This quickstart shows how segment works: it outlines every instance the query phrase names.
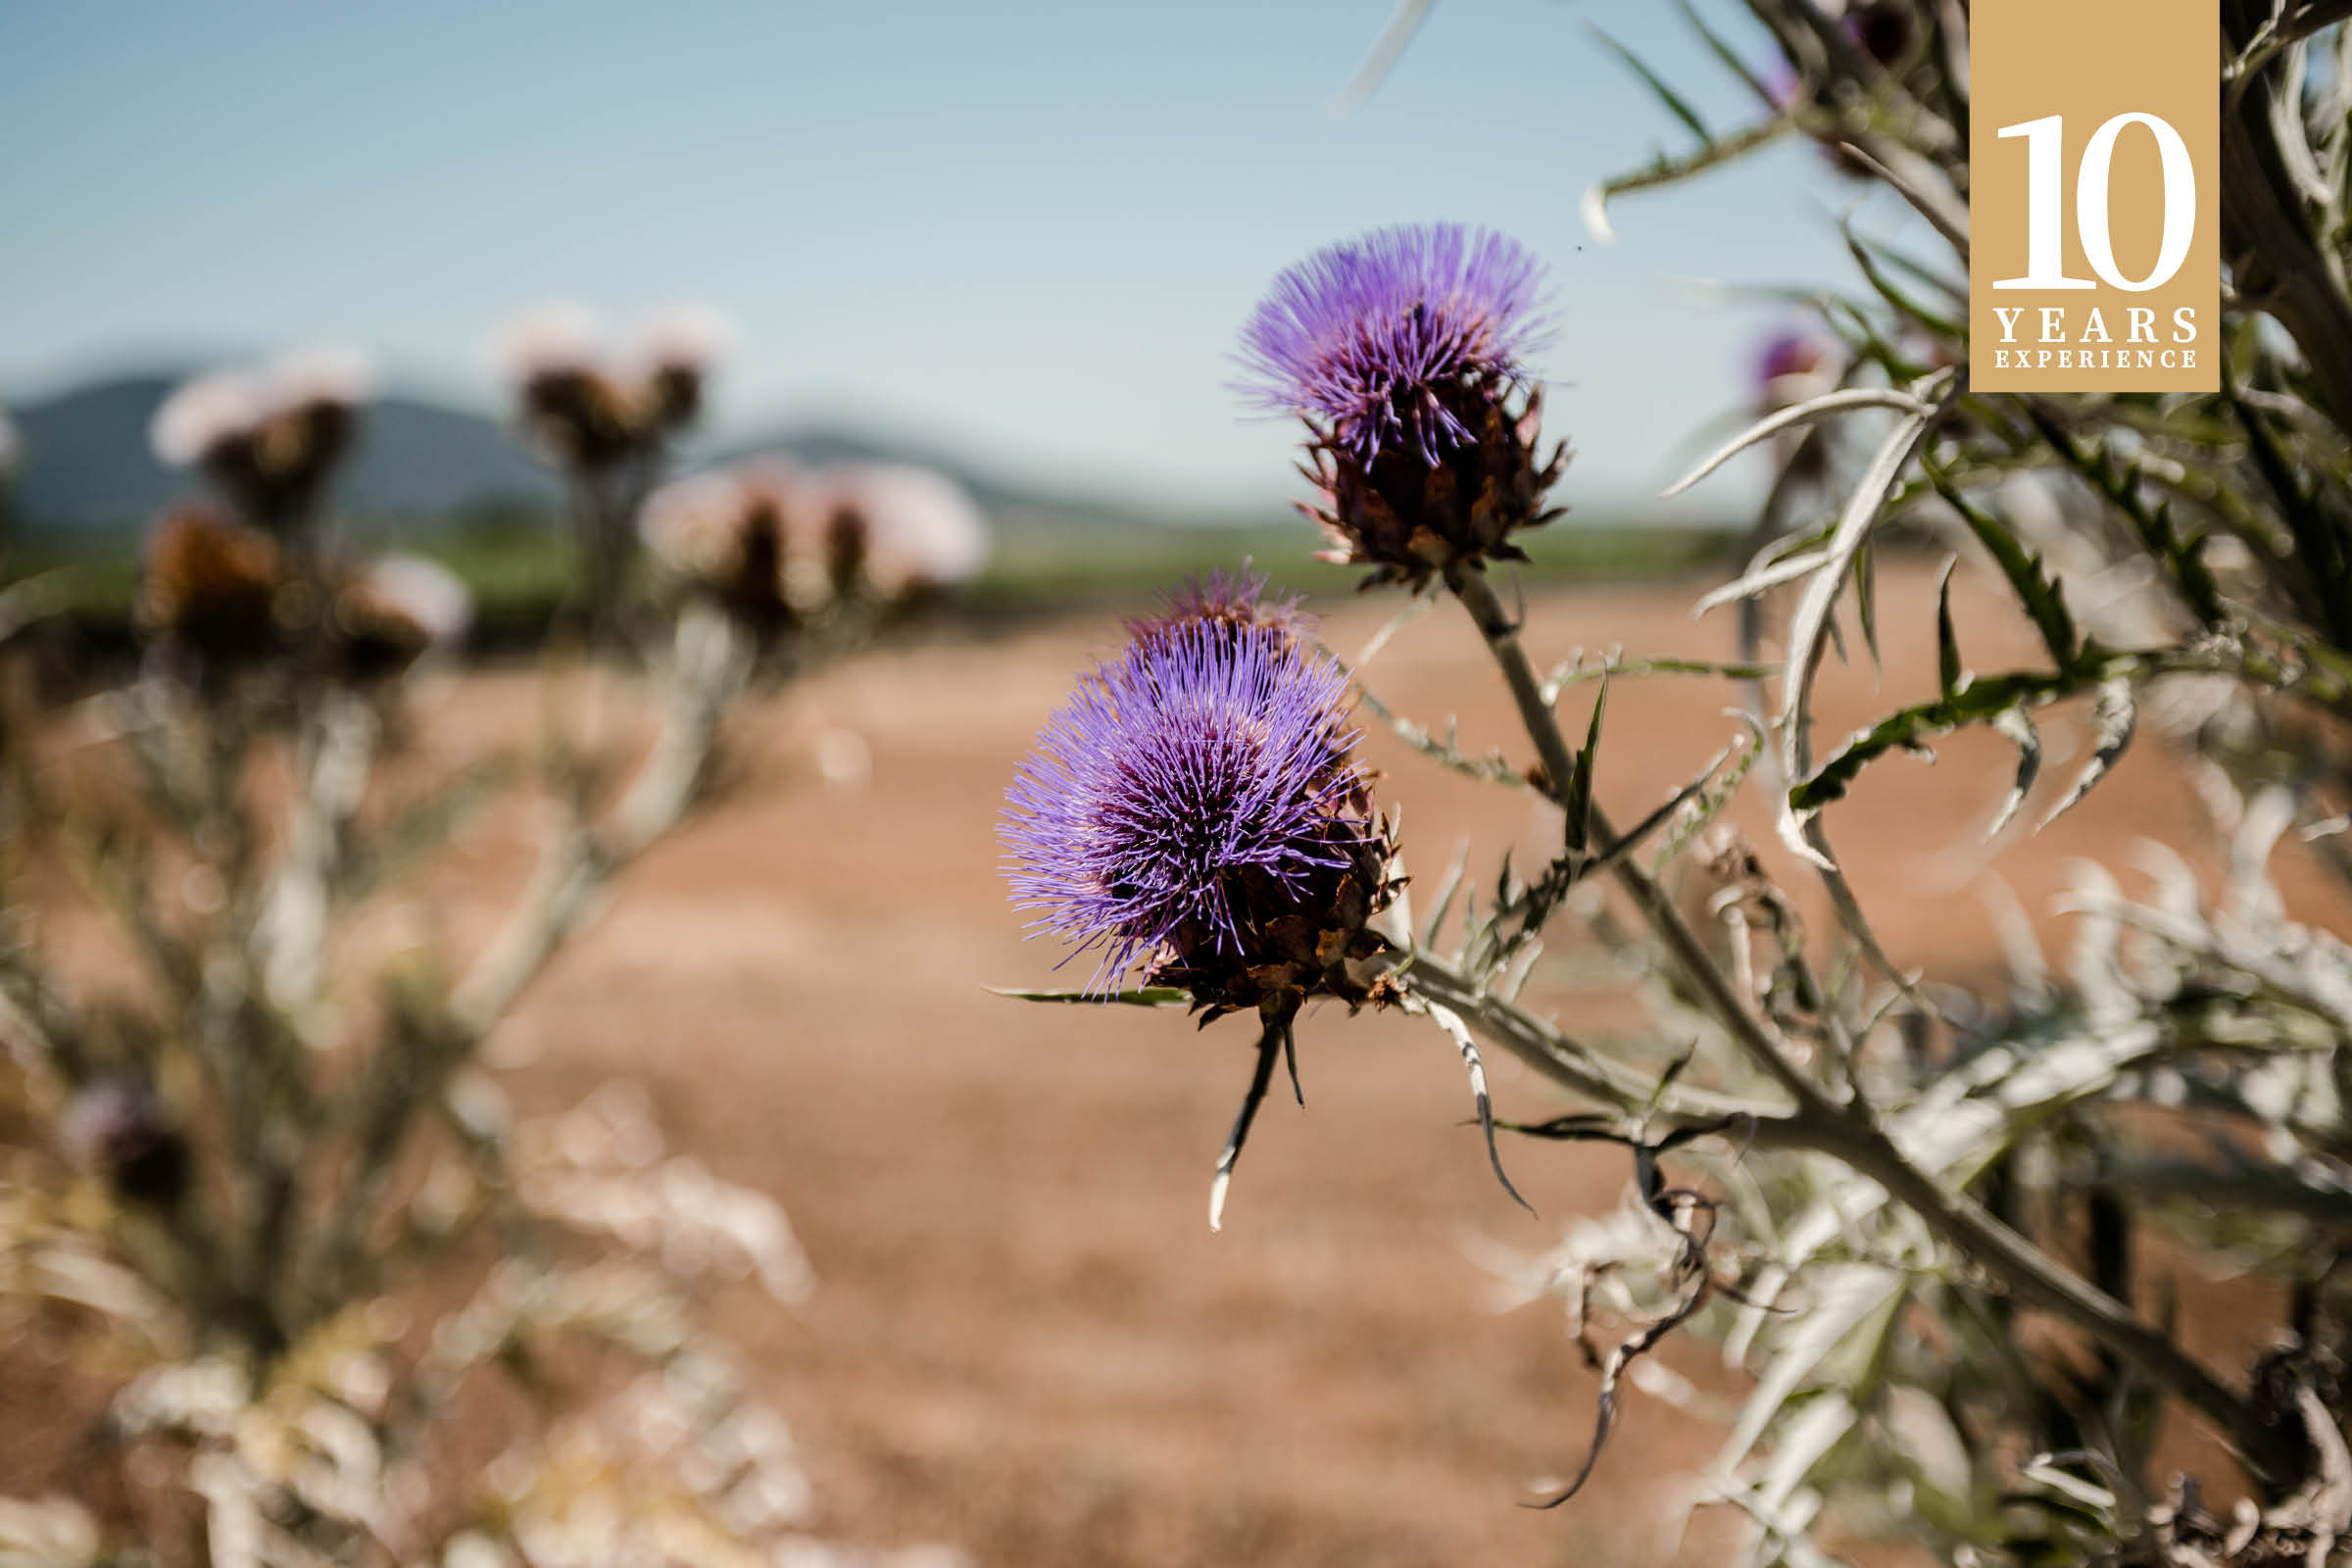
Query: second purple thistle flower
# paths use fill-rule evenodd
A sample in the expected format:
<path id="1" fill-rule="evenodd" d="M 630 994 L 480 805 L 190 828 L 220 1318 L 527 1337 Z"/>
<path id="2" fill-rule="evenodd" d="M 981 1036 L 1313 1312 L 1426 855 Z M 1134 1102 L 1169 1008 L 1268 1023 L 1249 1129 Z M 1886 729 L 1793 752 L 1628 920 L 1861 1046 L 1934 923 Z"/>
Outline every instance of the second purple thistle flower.
<path id="1" fill-rule="evenodd" d="M 1282 273 L 1245 327 L 1242 391 L 1262 409 L 1297 414 L 1308 427 L 1309 473 L 1320 493 L 1308 510 L 1334 539 L 1333 559 L 1376 566 L 1371 583 L 1400 579 L 1418 588 L 1434 574 L 1525 556 L 1508 537 L 1559 514 L 1544 499 L 1567 461 L 1564 442 L 1540 458 L 1542 392 L 1524 361 L 1547 339 L 1543 264 L 1506 235 L 1443 223 L 1387 228 L 1327 248 Z"/>
<path id="2" fill-rule="evenodd" d="M 1093 985 L 1106 990 L 1142 961 L 1153 983 L 1183 987 L 1209 1016 L 1244 1009 L 1286 1021 L 1309 996 L 1334 995 L 1358 1005 L 1370 995 L 1371 960 L 1385 945 L 1365 924 L 1389 899 L 1387 833 L 1373 812 L 1344 711 L 1346 677 L 1337 664 L 1298 642 L 1290 606 L 1257 604 L 1255 578 L 1206 584 L 1173 602 L 1168 616 L 1138 624 L 1129 650 L 1089 676 L 1047 726 L 1009 793 L 1003 832 L 1016 903 L 1038 913 L 1033 927 L 1102 955 Z"/>

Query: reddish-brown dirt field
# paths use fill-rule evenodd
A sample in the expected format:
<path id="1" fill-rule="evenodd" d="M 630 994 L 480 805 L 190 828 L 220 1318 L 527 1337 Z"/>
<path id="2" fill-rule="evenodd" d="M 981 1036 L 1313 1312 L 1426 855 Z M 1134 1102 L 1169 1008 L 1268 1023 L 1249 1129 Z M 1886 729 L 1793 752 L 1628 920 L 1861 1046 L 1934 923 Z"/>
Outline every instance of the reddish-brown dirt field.
<path id="1" fill-rule="evenodd" d="M 1542 1250 L 1573 1211 L 1618 1203 L 1628 1179 L 1623 1155 L 1521 1144 L 1503 1152 L 1542 1219 L 1514 1207 L 1484 1165 L 1456 1054 L 1426 1023 L 1323 1009 L 1299 1029 L 1307 1108 L 1271 1101 L 1243 1162 L 1222 1235 L 1204 1225 L 1208 1170 L 1249 1072 L 1250 1032 L 1236 1020 L 1198 1033 L 1182 1014 L 1028 1005 L 989 995 L 988 985 L 1055 984 L 1054 951 L 1025 942 L 1004 893 L 994 830 L 1004 782 L 1075 669 L 1119 635 L 1107 611 L 987 639 L 945 637 L 875 653 L 806 681 L 753 725 L 728 797 L 635 868 L 610 914 L 546 973 L 501 1037 L 508 1077 L 527 1106 L 557 1106 L 613 1073 L 647 1085 L 671 1142 L 787 1206 L 821 1281 L 803 1309 L 729 1295 L 718 1314 L 797 1431 L 828 1536 L 873 1546 L 949 1541 L 989 1564 L 1520 1564 L 1720 1560 L 1730 1522 L 1700 1513 L 1674 1551 L 1678 1500 L 1718 1441 L 1712 1426 L 1636 1393 L 1592 1488 L 1557 1513 L 1520 1509 L 1529 1482 L 1573 1466 L 1590 1437 L 1594 1382 L 1548 1303 L 1500 1314 L 1477 1247 Z M 1954 736 L 1936 765 L 1888 760 L 1829 816 L 1836 843 L 1897 959 L 1959 983 L 1998 978 L 1993 927 L 1980 897 L 1995 870 L 2060 948 L 2065 923 L 2047 912 L 2080 857 L 2106 860 L 2131 887 L 2138 840 L 2189 847 L 2208 833 L 2182 771 L 2147 734 L 2085 809 L 1985 860 L 1978 846 L 2010 765 L 1997 739 Z M 1612 691 L 1598 791 L 1620 822 L 1639 816 L 1736 734 L 1725 682 L 1665 676 Z M 1426 887 L 1468 834 L 1488 875 L 1506 845 L 1529 857 L 1555 828 L 1525 796 L 1472 786 L 1374 733 L 1384 798 L 1403 806 L 1408 861 Z M 1531 603 L 1528 639 L 1539 662 L 1585 650 L 1728 657 L 1730 615 L 1691 620 L 1692 584 L 1552 593 Z M 1395 708 L 1521 756 L 1493 666 L 1448 605 L 1393 641 L 1367 679 Z M 1829 738 L 1934 682 L 1934 583 L 1924 568 L 1902 567 L 1883 581 L 1884 685 L 1862 668 L 1829 675 L 1821 729 Z M 504 811 L 464 841 L 442 898 L 458 930 L 483 918 L 527 864 L 527 816 Z M 434 751 L 458 757 L 525 734 L 537 711 L 527 676 L 468 677 L 428 731 Z M 1981 586 L 1961 594 L 1968 652 L 1981 669 L 2032 661 L 2031 634 Z M 1574 1029 L 1626 1030 L 1637 1014 L 1540 978 L 1530 994 Z M 853 787 L 823 779 L 813 738 L 827 725 L 855 731 L 870 747 L 871 776 Z M 2085 753 L 2079 714 L 2052 713 L 2038 808 L 2052 805 Z M 1489 1062 L 1505 1113 L 1548 1114 L 1561 1098 L 1505 1057 Z M 1336 606 L 1326 634 L 1350 658 L 1395 602 Z M 2290 902 L 2341 928 L 2309 867 L 2285 865 Z M 2218 1351 L 2219 1314 L 2189 1289 L 2191 1333 Z M 1667 1360 L 1729 1388 L 1696 1339 Z M 1808 881 L 1773 859 L 1825 931 Z M 1750 791 L 1744 823 L 1769 843 Z M 1590 687 L 1563 704 L 1580 726 Z"/>

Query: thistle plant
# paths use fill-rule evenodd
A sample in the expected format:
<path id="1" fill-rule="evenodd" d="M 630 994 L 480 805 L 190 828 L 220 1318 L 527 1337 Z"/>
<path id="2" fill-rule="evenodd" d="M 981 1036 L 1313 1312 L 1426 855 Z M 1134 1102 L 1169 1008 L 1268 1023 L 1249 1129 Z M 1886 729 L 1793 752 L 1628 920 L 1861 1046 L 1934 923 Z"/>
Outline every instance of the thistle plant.
<path id="1" fill-rule="evenodd" d="M 1368 923 L 1393 898 L 1389 827 L 1372 809 L 1367 775 L 1350 758 L 1357 738 L 1342 710 L 1347 678 L 1336 662 L 1302 642 L 1303 619 L 1287 605 L 1265 606 L 1262 579 L 1215 578 L 1173 595 L 1163 614 L 1134 624 L 1128 650 L 1090 674 L 1049 724 L 1011 790 L 1003 833 L 1016 904 L 1039 912 L 1033 926 L 1099 957 L 1087 994 L 1107 994 L 1142 964 L 1148 989 L 1189 1001 L 1206 1024 L 1229 1012 L 1253 1011 L 1261 1022 L 1255 1071 L 1211 1184 L 1210 1226 L 1219 1225 L 1229 1179 L 1282 1053 L 1298 1089 L 1294 1021 L 1308 999 L 1330 995 L 1356 1008 L 1372 998 L 1373 963 L 1386 945 Z"/>
<path id="2" fill-rule="evenodd" d="M 719 592 L 682 602 L 633 718 L 586 728 L 556 682 L 541 745 L 446 767 L 401 752 L 430 715 L 424 674 L 466 629 L 464 586 L 416 558 L 352 559 L 326 526 L 333 481 L 367 416 L 353 383 L 293 374 L 280 366 L 194 382 L 165 404 L 154 434 L 216 491 L 169 510 L 147 542 L 135 620 L 147 654 L 130 680 L 61 713 L 12 713 L 0 733 L 0 880 L 8 930 L 0 955 L 0 1319 L 12 1341 L 35 1329 L 110 1384 L 59 1496 L 0 1500 L 0 1562 L 576 1564 L 841 1560 L 806 1531 L 810 1492 L 784 1426 L 692 1308 L 719 1281 L 747 1278 L 783 1305 L 806 1294 L 810 1272 L 777 1204 L 666 1151 L 641 1094 L 610 1083 L 568 1112 L 518 1119 L 484 1057 L 499 1027 L 638 858 L 695 812 L 769 632 L 764 602 Z M 486 938 L 459 951 L 417 921 L 416 888 L 457 832 L 523 780 L 548 819 L 540 858 Z M 700 394 L 681 365 L 657 359 L 650 380 L 673 428 Z M 112 925 L 100 961 L 57 951 L 94 913 Z M 644 446 L 599 505 L 624 505 L 655 456 Z"/>
<path id="3" fill-rule="evenodd" d="M 1806 354 L 1774 352 L 1757 419 L 1683 483 L 1759 447 L 1777 462 L 1744 569 L 1696 608 L 1742 607 L 1740 657 L 1727 664 L 1620 656 L 1539 664 L 1529 645 L 1563 637 L 1495 590 L 1514 537 L 1553 516 L 1531 348 L 1542 275 L 1518 246 L 1446 225 L 1388 230 L 1336 246 L 1282 277 L 1243 334 L 1251 402 L 1303 417 L 1312 514 L 1367 580 L 1456 604 L 1483 639 L 1526 736 L 1520 755 L 1468 756 L 1351 678 L 1354 702 L 1436 764 L 1546 803 L 1556 839 L 1541 868 L 1447 876 L 1416 918 L 1393 830 L 1357 1001 L 1426 1016 L 1476 1069 L 1481 1043 L 1516 1055 L 1570 1102 L 1492 1124 L 1516 1135 L 1615 1146 L 1631 1164 L 1627 1206 L 1574 1222 L 1563 1246 L 1509 1272 L 1530 1296 L 1559 1298 L 1601 1381 L 1592 1442 L 1543 1505 L 1564 1505 L 1612 1462 L 1607 1441 L 1633 1370 L 1674 1337 L 1705 1333 L 1754 1379 L 1692 1494 L 1749 1520 L 1748 1560 L 1815 1565 L 1868 1536 L 1906 1536 L 1954 1562 L 2201 1565 L 2352 1561 L 2352 1306 L 2340 1248 L 2352 1206 L 2352 948 L 2287 914 L 2268 867 L 2294 839 L 2345 874 L 2352 629 L 2341 564 L 2352 557 L 2352 300 L 2345 287 L 2347 7 L 2224 5 L 2225 391 L 2213 396 L 2022 397 L 1972 392 L 1965 323 L 1966 8 L 1929 0 L 1827 11 L 1808 0 L 1749 0 L 1783 58 L 1747 61 L 1695 11 L 1685 12 L 1757 99 L 1754 122 L 1719 135 L 1660 85 L 1698 145 L 1594 189 L 1584 206 L 1597 233 L 1614 199 L 1714 171 L 1784 135 L 1813 136 L 1892 197 L 1925 257 L 1848 226 L 1856 288 L 1769 291 L 1813 312 Z M 2067 904 L 2083 929 L 2072 969 L 2054 970 L 2022 923 L 2008 935 L 2012 981 L 1982 996 L 1894 961 L 1833 843 L 1837 806 L 1860 772 L 1970 724 L 2004 736 L 2019 761 L 1987 835 L 2006 843 L 2066 810 L 2100 810 L 2098 784 L 2136 736 L 2199 778 L 2230 871 L 2217 889 L 2171 858 L 2144 898 L 2092 870 Z M 1043 819 L 1073 854 L 1016 866 L 1016 897 L 1051 900 L 1042 929 L 1148 969 L 1146 987 L 1021 993 L 1050 1000 L 1215 1007 L 1170 932 L 1113 853 L 1135 823 L 1200 820 L 1172 777 L 1123 763 L 1123 731 L 1063 714 L 1014 790 L 1009 843 L 1026 855 Z M 2039 635 L 2043 662 L 1976 673 L 1946 575 L 1936 603 L 1936 685 L 1835 745 L 1816 741 L 1813 693 L 1833 648 L 1876 659 L 1880 557 L 1895 520 L 1997 582 Z M 1615 826 L 1602 715 L 1638 675 L 1725 679 L 1744 705 L 1725 752 L 1628 829 Z M 2235 1361 L 2185 1345 L 2146 1262 L 2157 1235 L 2266 1280 L 2278 1309 Z M 1577 940 L 1653 1008 L 1647 1036 L 1597 1045 L 1527 1002 L 1545 954 Z M 1139 713 L 1157 699 L 1156 634 L 1086 683 L 1072 712 Z M 2095 747 L 2074 780 L 2043 790 L 2037 713 L 2082 709 Z M 2234 1461 L 2201 1476 L 2158 1471 L 2161 1434 L 2196 1425 Z M 1778 843 L 1748 845 L 1722 816 L 1747 789 L 1769 802 Z M 1193 890 L 1246 863 L 1226 840 L 1180 863 Z M 1832 925 L 1810 931 L 1787 876 L 1812 881 Z M 1193 618 L 1260 635 L 1196 591 Z M 1563 724 L 1562 700 L 1589 691 L 1581 733 Z"/>
<path id="4" fill-rule="evenodd" d="M 731 334 L 722 318 L 703 307 L 680 307 L 652 317 L 625 346 L 611 342 L 597 317 L 581 308 L 558 304 L 527 311 L 500 332 L 493 350 L 514 400 L 516 423 L 531 449 L 564 480 L 577 570 L 579 604 L 591 642 L 610 649 L 619 634 L 635 553 L 637 513 L 668 462 L 673 442 L 701 417 L 708 381 Z"/>

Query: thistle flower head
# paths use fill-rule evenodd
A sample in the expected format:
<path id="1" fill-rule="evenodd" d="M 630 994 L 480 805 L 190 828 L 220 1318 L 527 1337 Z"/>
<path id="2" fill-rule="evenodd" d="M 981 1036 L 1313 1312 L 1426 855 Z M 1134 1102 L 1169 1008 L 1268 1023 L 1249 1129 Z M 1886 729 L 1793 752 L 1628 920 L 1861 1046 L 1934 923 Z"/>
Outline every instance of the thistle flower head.
<path id="1" fill-rule="evenodd" d="M 1244 329 L 1245 393 L 1263 409 L 1295 412 L 1308 427 L 1309 474 L 1320 494 L 1305 510 L 1332 537 L 1330 559 L 1379 567 L 1367 584 L 1399 579 L 1418 587 L 1437 572 L 1524 557 L 1508 536 L 1553 517 L 1543 498 L 1566 460 L 1564 445 L 1539 458 L 1542 393 L 1523 362 L 1546 338 L 1542 266 L 1515 241 L 1489 231 L 1435 224 L 1390 228 L 1327 249 L 1282 274 Z"/>
<path id="2" fill-rule="evenodd" d="M 732 324 L 715 309 L 699 304 L 668 307 L 648 318 L 638 333 L 638 357 L 643 362 L 646 392 L 658 419 L 672 426 L 691 422 L 701 412 L 705 382 L 733 340 Z"/>
<path id="3" fill-rule="evenodd" d="M 829 466 L 808 477 L 804 514 L 826 531 L 826 548 L 840 558 L 854 551 L 861 588 L 886 606 L 968 581 L 985 563 L 991 541 L 988 519 L 961 485 L 935 469 L 913 465 L 879 463 L 846 463 Z"/>
<path id="4" fill-rule="evenodd" d="M 356 408 L 368 402 L 375 388 L 375 369 L 371 357 L 355 344 L 330 342 L 306 345 L 283 353 L 265 368 L 264 375 L 273 413 L 318 404 Z"/>
<path id="5" fill-rule="evenodd" d="M 1836 347 L 1816 332 L 1798 326 L 1778 330 L 1759 344 L 1752 364 L 1756 395 L 1767 411 L 1788 406 L 1832 389 L 1836 376 Z"/>
<path id="6" fill-rule="evenodd" d="M 209 372 L 181 384 L 159 405 L 150 426 L 150 443 L 158 456 L 172 466 L 201 468 L 249 519 L 281 532 L 305 521 L 357 434 L 359 412 L 371 391 L 372 370 L 365 353 L 347 345 L 319 345 L 288 352 L 266 365 Z"/>
<path id="7" fill-rule="evenodd" d="M 403 672 L 428 652 L 453 645 L 463 638 L 472 621 L 472 597 L 463 581 L 440 564 L 419 556 L 389 555 L 365 563 L 340 585 L 332 606 L 335 661 L 342 674 L 357 681 L 383 679 Z"/>
<path id="8" fill-rule="evenodd" d="M 1526 382 L 1525 357 L 1545 341 L 1542 265 L 1514 240 L 1494 232 L 1440 223 L 1390 227 L 1327 248 L 1281 274 L 1244 329 L 1245 363 L 1252 375 L 1242 386 L 1262 409 L 1298 414 L 1322 429 L 1334 444 L 1366 463 L 1399 442 L 1434 466 L 1446 451 L 1476 441 L 1478 432 L 1457 407 L 1464 384 L 1501 388 Z"/>
<path id="9" fill-rule="evenodd" d="M 656 368 L 677 368 L 703 374 L 727 353 L 735 339 L 735 327 L 725 315 L 708 304 L 684 303 L 659 309 L 644 318 L 637 331 L 638 356 L 644 364 Z"/>
<path id="10" fill-rule="evenodd" d="M 1319 991 L 1361 1002 L 1368 978 L 1362 963 L 1383 945 L 1363 924 L 1387 898 L 1385 829 L 1371 813 L 1363 771 L 1350 759 L 1358 735 L 1345 721 L 1346 676 L 1337 664 L 1271 626 L 1235 634 L 1212 620 L 1195 620 L 1143 640 L 1089 675 L 1047 725 L 1011 787 L 1001 830 L 1016 906 L 1039 912 L 1031 926 L 1101 956 L 1092 984 L 1105 990 L 1146 960 L 1157 981 L 1184 986 L 1210 1011 L 1290 1006 Z"/>
<path id="11" fill-rule="evenodd" d="M 266 413 L 266 405 L 256 378 L 241 370 L 215 370 L 179 383 L 157 408 L 149 426 L 150 444 L 157 458 L 173 466 L 196 466 L 222 445 L 249 430 Z"/>
<path id="12" fill-rule="evenodd" d="M 615 353 L 599 318 L 580 306 L 558 302 L 529 309 L 492 337 L 492 357 L 514 392 L 522 425 L 545 459 L 558 466 L 597 475 L 658 449 L 662 441 L 700 416 L 710 367 L 724 348 L 727 331 L 717 313 L 697 308 L 657 313 L 642 329 L 633 354 Z"/>
<path id="13" fill-rule="evenodd" d="M 774 460 L 759 459 L 672 482 L 655 493 L 641 513 L 640 534 L 654 560 L 666 570 L 764 629 L 798 612 L 820 610 L 831 595 L 828 584 L 801 584 L 790 568 L 788 548 L 796 470 Z"/>
<path id="14" fill-rule="evenodd" d="M 503 378 L 518 389 L 543 374 L 602 368 L 604 324 L 593 311 L 570 301 L 542 302 L 519 313 L 492 334 L 490 356 Z"/>
<path id="15" fill-rule="evenodd" d="M 134 619 L 149 640 L 195 659 L 202 674 L 221 674 L 275 656 L 286 644 L 286 631 L 279 613 L 285 575 L 278 546 L 270 536 L 206 504 L 188 504 L 172 509 L 157 520 L 146 541 Z"/>

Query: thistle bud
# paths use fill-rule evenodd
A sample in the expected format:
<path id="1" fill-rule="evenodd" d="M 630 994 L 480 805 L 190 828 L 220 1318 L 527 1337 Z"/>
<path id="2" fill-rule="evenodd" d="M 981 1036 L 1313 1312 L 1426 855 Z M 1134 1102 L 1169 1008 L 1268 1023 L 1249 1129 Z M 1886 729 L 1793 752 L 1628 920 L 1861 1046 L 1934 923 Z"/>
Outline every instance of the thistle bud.
<path id="1" fill-rule="evenodd" d="M 191 1154 L 186 1141 L 156 1095 L 142 1083 L 128 1078 L 110 1078 L 85 1087 L 69 1102 L 59 1124 L 60 1147 L 74 1163 L 105 1180 L 120 1198 L 138 1203 L 169 1207 L 186 1189 Z"/>
<path id="2" fill-rule="evenodd" d="M 456 645 L 472 623 L 472 598 L 461 579 L 437 563 L 420 557 L 397 555 L 372 560 L 337 584 L 330 607 L 330 657 L 342 678 L 363 683 L 389 679 L 406 671 L 428 653 Z"/>
<path id="3" fill-rule="evenodd" d="M 701 415 L 706 379 L 732 340 L 731 327 L 717 312 L 702 305 L 672 307 L 651 317 L 640 330 L 640 355 L 646 367 L 646 384 L 655 418 L 666 427 L 680 427 L 691 423 Z"/>
<path id="4" fill-rule="evenodd" d="M 664 439 L 699 417 L 710 368 L 724 347 L 725 328 L 714 313 L 696 308 L 662 312 L 646 324 L 634 359 L 612 355 L 597 318 L 577 306 L 551 304 L 522 314 L 494 339 L 493 354 L 514 397 L 519 421 L 532 444 L 552 466 L 598 477 L 658 451 Z"/>
<path id="5" fill-rule="evenodd" d="M 1806 402 L 1837 388 L 1838 364 L 1836 347 L 1817 334 L 1799 327 L 1775 332 L 1757 350 L 1752 369 L 1757 414 L 1766 415 Z M 1827 469 L 1829 426 L 1818 424 L 1812 427 L 1785 430 L 1775 437 L 1774 448 L 1782 465 L 1793 466 L 1798 478 L 1817 478 Z"/>
<path id="6" fill-rule="evenodd" d="M 1837 379 L 1836 349 L 1817 334 L 1798 328 L 1778 331 L 1764 341 L 1755 354 L 1754 374 L 1756 398 L 1762 412 L 1768 413 L 1797 404 L 1835 388 Z"/>
<path id="7" fill-rule="evenodd" d="M 212 372 L 181 384 L 159 407 L 150 427 L 151 446 L 166 463 L 203 471 L 247 519 L 283 535 L 311 520 L 328 482 L 354 446 L 370 377 L 364 355 L 342 346 L 297 350 L 265 367 Z"/>
<path id="8" fill-rule="evenodd" d="M 760 631 L 775 631 L 807 612 L 821 608 L 825 594 L 794 593 L 788 560 L 789 514 L 795 503 L 793 470 L 770 460 L 755 460 L 730 469 L 697 475 L 666 485 L 650 499 L 640 517 L 640 533 L 649 553 L 661 566 Z"/>
<path id="9" fill-rule="evenodd" d="M 288 639 L 281 601 L 287 582 L 278 548 L 270 535 L 242 524 L 216 508 L 195 502 L 168 511 L 150 530 L 133 619 L 144 637 L 176 653 L 193 656 L 202 673 L 221 675 L 271 658 L 285 649 Z"/>
<path id="10" fill-rule="evenodd" d="M 823 520 L 826 555 L 835 579 L 884 606 L 902 606 L 969 580 L 983 565 L 989 550 L 989 522 L 966 491 L 944 473 L 911 464 L 857 463 L 833 465 L 810 477 L 808 514 Z"/>
<path id="11" fill-rule="evenodd" d="M 1523 362 L 1545 338 L 1540 263 L 1499 233 L 1437 224 L 1390 228 L 1327 249 L 1282 274 L 1245 328 L 1246 391 L 1260 408 L 1297 414 L 1308 428 L 1306 470 L 1318 498 L 1301 509 L 1323 525 L 1334 544 L 1326 559 L 1376 566 L 1366 585 L 1396 579 L 1418 587 L 1439 571 L 1525 558 L 1509 536 L 1560 514 L 1544 500 L 1567 461 L 1564 442 L 1541 455 L 1541 393 Z"/>

